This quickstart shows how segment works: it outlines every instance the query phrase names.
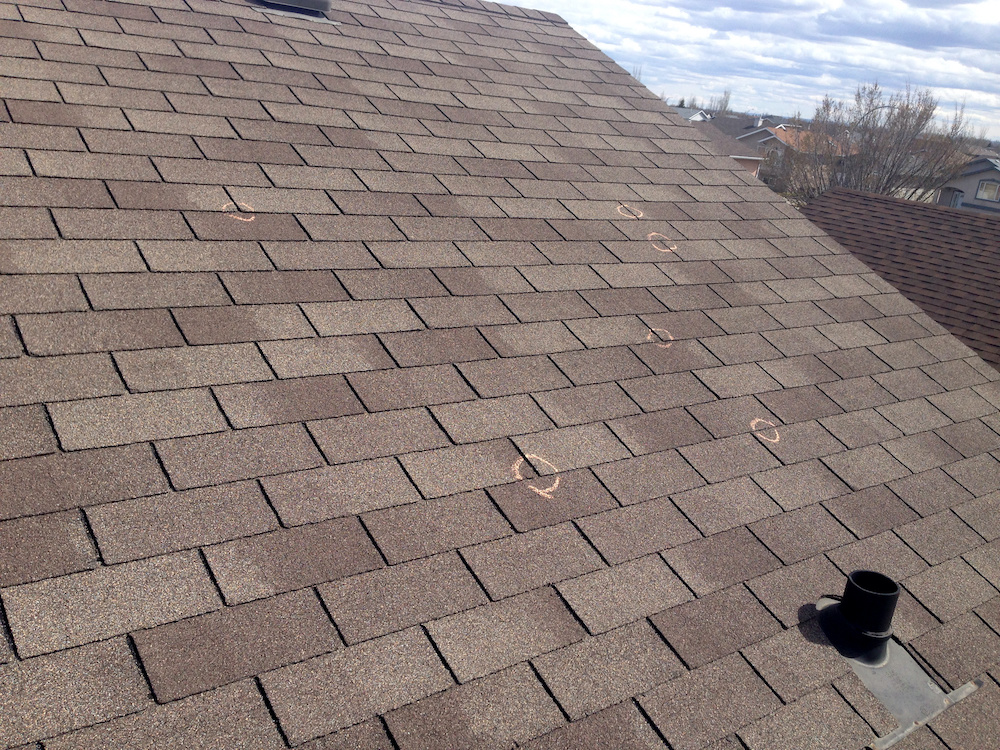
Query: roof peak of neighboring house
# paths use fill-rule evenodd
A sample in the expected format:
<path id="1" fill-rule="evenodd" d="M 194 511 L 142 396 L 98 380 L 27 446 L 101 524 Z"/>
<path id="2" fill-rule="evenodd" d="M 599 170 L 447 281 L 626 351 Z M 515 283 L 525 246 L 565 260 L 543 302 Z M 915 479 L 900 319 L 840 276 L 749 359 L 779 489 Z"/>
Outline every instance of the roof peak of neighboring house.
<path id="1" fill-rule="evenodd" d="M 961 176 L 965 176 L 981 172 L 996 171 L 1000 171 L 1000 157 L 986 156 L 978 156 L 967 163 Z"/>

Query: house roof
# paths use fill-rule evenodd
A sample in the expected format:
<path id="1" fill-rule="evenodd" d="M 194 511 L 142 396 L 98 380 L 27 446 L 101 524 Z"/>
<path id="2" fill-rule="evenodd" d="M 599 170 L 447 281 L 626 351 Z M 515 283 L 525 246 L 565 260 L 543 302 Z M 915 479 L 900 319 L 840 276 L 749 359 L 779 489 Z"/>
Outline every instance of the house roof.
<path id="1" fill-rule="evenodd" d="M 969 162 L 963 171 L 962 176 L 966 176 L 983 172 L 1000 171 L 1000 158 L 980 157 Z"/>
<path id="2" fill-rule="evenodd" d="M 734 138 L 767 125 L 778 125 L 783 119 L 769 115 L 754 115 L 735 113 L 719 114 L 714 120 L 712 124 L 725 134 Z"/>
<path id="3" fill-rule="evenodd" d="M 803 208 L 805 215 L 829 233 L 854 254 L 994 366 L 1000 367 L 1000 331 L 996 328 L 1000 315 L 1000 220 L 970 211 L 834 188 Z"/>
<path id="4" fill-rule="evenodd" d="M 758 151 L 747 144 L 727 134 L 715 126 L 716 120 L 709 122 L 704 122 L 694 125 L 703 135 L 707 137 L 714 151 L 719 154 L 735 158 L 750 159 L 759 161 L 763 160 Z"/>
<path id="5" fill-rule="evenodd" d="M 813 601 L 842 589 L 847 571 L 871 566 L 903 582 L 896 632 L 944 686 L 983 676 L 985 686 L 917 734 L 924 747 L 1000 747 L 999 635 L 1000 375 L 901 294 L 753 178 L 557 16 L 482 2 L 335 1 L 330 24 L 263 14 L 243 2 L 31 0 L 0 3 L 0 669 L 0 747 L 61 748 L 521 748 L 858 749 L 893 723 L 815 628 Z"/>
<path id="6" fill-rule="evenodd" d="M 670 109 L 686 120 L 693 121 L 705 121 L 712 119 L 713 115 L 700 108 L 682 107 L 675 106 Z"/>

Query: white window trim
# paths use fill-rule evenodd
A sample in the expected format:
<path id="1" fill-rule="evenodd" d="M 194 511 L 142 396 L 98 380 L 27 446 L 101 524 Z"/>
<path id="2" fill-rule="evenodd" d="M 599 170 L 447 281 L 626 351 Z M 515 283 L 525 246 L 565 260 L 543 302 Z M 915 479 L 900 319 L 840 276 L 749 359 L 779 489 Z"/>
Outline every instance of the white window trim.
<path id="1" fill-rule="evenodd" d="M 976 199 L 985 201 L 1000 202 L 1000 183 L 992 180 L 982 180 L 979 184 L 976 195 Z M 987 197 L 986 188 L 992 188 L 993 197 Z"/>

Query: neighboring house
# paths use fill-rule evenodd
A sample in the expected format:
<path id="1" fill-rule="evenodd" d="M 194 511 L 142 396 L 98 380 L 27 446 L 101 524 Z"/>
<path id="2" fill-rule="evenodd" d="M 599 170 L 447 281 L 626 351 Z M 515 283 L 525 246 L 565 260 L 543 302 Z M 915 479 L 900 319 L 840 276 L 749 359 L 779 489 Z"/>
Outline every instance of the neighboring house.
<path id="1" fill-rule="evenodd" d="M 982 358 L 1000 369 L 1000 216 L 977 215 L 967 211 L 842 189 L 832 189 L 801 209 L 805 215 L 924 310 L 936 321 L 978 353 Z"/>
<path id="2" fill-rule="evenodd" d="M 713 119 L 715 116 L 701 109 L 682 107 L 675 107 L 677 106 L 671 108 L 683 118 L 692 122 L 705 122 Z"/>
<path id="3" fill-rule="evenodd" d="M 797 125 L 785 123 L 777 125 L 756 128 L 742 135 L 738 136 L 737 140 L 755 149 L 763 156 L 780 159 L 787 150 L 806 153 L 815 151 L 815 137 L 810 130 L 805 130 Z"/>
<path id="4" fill-rule="evenodd" d="M 713 121 L 713 125 L 725 134 L 734 138 L 765 127 L 773 127 L 783 123 L 785 119 L 772 115 L 751 115 L 735 113 L 727 113 L 716 116 Z"/>
<path id="5" fill-rule="evenodd" d="M 480 0 L 334 0 L 327 19 L 273 15 L 241 0 L 0 0 L 0 749 L 40 750 L 860 750 L 903 724 L 915 733 L 897 748 L 1000 749 L 1000 374 L 762 183 L 557 15 Z M 978 690 L 922 727 L 887 712 L 817 626 L 817 600 L 843 591 L 848 573 L 871 566 L 902 584 L 894 636 L 946 691 L 980 679 Z"/>
<path id="6" fill-rule="evenodd" d="M 948 183 L 941 189 L 937 202 L 940 205 L 993 214 L 1000 217 L 1000 157 L 989 157 L 983 156 L 972 161 L 966 166 L 961 175 Z"/>
<path id="7" fill-rule="evenodd" d="M 743 143 L 724 133 L 715 126 L 718 119 L 711 120 L 713 121 L 697 123 L 695 127 L 708 137 L 714 150 L 724 156 L 729 156 L 755 177 L 759 176 L 760 167 L 764 159 L 758 152 Z"/>

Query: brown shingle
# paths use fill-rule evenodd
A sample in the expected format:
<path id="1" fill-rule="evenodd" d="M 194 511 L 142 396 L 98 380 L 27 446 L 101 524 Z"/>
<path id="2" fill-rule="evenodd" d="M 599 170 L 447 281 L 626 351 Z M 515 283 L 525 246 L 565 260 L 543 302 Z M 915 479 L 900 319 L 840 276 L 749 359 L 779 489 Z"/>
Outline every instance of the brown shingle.
<path id="1" fill-rule="evenodd" d="M 296 378 L 354 372 L 388 368 L 393 366 L 391 359 L 373 334 L 346 337 L 301 339 L 265 342 L 259 346 L 279 378 Z"/>
<path id="2" fill-rule="evenodd" d="M 774 571 L 747 582 L 748 587 L 755 595 L 787 628 L 812 616 L 815 608 L 808 606 L 829 593 L 842 591 L 845 579 L 824 556 L 819 555 L 800 562 Z"/>
<path id="3" fill-rule="evenodd" d="M 5 276 L 3 288 L 0 292 L 0 314 L 20 313 L 49 313 L 82 310 L 87 309 L 87 303 L 76 280 L 69 276 Z M 10 221 L 19 222 L 18 217 L 10 217 Z M 0 213 L 0 221 L 5 219 Z"/>
<path id="4" fill-rule="evenodd" d="M 382 567 L 383 561 L 357 519 L 341 519 L 289 529 L 282 529 L 206 548 L 203 553 L 228 604 L 245 602 L 270 596 Z"/>
<path id="5" fill-rule="evenodd" d="M 739 735 L 752 750 L 806 750 L 818 750 L 825 746 L 848 747 L 859 746 L 872 740 L 874 735 L 871 729 L 840 696 L 829 687 L 824 687 L 785 707 L 773 714 L 740 731 Z"/>
<path id="6" fill-rule="evenodd" d="M 346 642 L 351 644 L 442 617 L 486 603 L 487 598 L 460 559 L 455 554 L 443 554 L 385 568 L 321 586 L 319 590 L 325 604 Z"/>
<path id="7" fill-rule="evenodd" d="M 165 307 L 178 307 L 231 304 L 230 299 L 215 275 L 198 273 L 148 274 L 99 274 L 84 276 L 82 281 L 88 297 L 95 309 L 135 309 Z"/>
<path id="8" fill-rule="evenodd" d="M 110 154 L 95 154 L 87 153 L 73 154 L 51 151 L 29 151 L 28 154 L 36 173 L 41 177 L 72 178 L 94 180 L 117 179 L 156 182 L 160 179 L 149 158 L 145 156 Z M 64 233 L 73 232 L 75 236 L 87 236 L 86 231 L 96 231 L 97 226 L 108 226 L 95 222 L 114 220 L 104 212 L 77 213 L 67 208 L 57 219 Z M 142 227 L 155 222 L 154 214 L 134 215 L 128 226 Z M 173 224 L 156 224 L 165 229 Z"/>
<path id="9" fill-rule="evenodd" d="M 181 346 L 184 341 L 167 310 L 138 310 L 134 311 L 84 312 L 53 315 L 27 315 L 18 317 L 18 325 L 29 352 L 38 355 L 50 355 Z"/>
<path id="10" fill-rule="evenodd" d="M 95 209 L 55 208 L 52 212 L 62 237 L 69 239 L 190 239 L 192 235 L 180 212 L 113 209 Z M 121 175 L 118 170 L 109 167 L 107 177 Z"/>
<path id="11" fill-rule="evenodd" d="M 87 509 L 87 517 L 105 563 L 110 564 L 153 556 L 256 534 L 276 529 L 277 521 L 258 487 L 253 482 L 242 482 L 97 505 Z"/>
<path id="12" fill-rule="evenodd" d="M 499 439 L 494 441 L 457 446 L 422 452 L 405 454 L 400 460 L 411 478 L 423 494 L 428 497 L 437 497 L 514 481 L 516 477 L 512 467 L 521 456 L 509 440 Z"/>
<path id="13" fill-rule="evenodd" d="M 519 665 L 508 670 L 427 698 L 387 714 L 386 721 L 401 750 L 430 750 L 441 747 L 468 750 L 489 746 L 505 746 L 532 738 L 564 723 L 562 714 L 532 670 L 527 665 Z"/>
<path id="14" fill-rule="evenodd" d="M 506 536 L 511 533 L 509 525 L 490 503 L 483 492 L 471 492 L 369 513 L 364 516 L 365 525 L 390 564 L 427 556 L 441 552 Z"/>
<path id="15" fill-rule="evenodd" d="M 313 336 L 313 330 L 299 308 L 288 305 L 242 305 L 237 306 L 177 309 L 173 314 L 188 343 L 196 345 L 298 338 Z"/>
<path id="16" fill-rule="evenodd" d="M 621 750 L 661 750 L 665 746 L 632 702 L 623 702 L 549 733 L 524 745 L 528 750 L 596 750 L 613 745 Z"/>
<path id="17" fill-rule="evenodd" d="M 225 419 L 207 389 L 191 389 L 164 393 L 138 394 L 53 404 L 49 406 L 49 413 L 62 447 L 66 450 L 103 447 L 227 430 Z"/>
<path id="18" fill-rule="evenodd" d="M 279 750 L 284 744 L 260 694 L 251 681 L 243 682 L 164 705 L 156 705 L 145 711 L 125 716 L 46 741 L 51 747 L 63 750 L 93 750 L 110 746 L 130 750 L 145 750 L 166 744 L 181 742 L 193 747 L 217 743 L 236 742 L 243 746 L 271 750 Z"/>
<path id="19" fill-rule="evenodd" d="M 265 427 L 160 441 L 155 446 L 174 487 L 183 489 L 316 467 L 324 462 L 302 425 Z"/>
<path id="20" fill-rule="evenodd" d="M 946 622 L 953 619 L 997 595 L 997 590 L 963 560 L 957 558 L 928 569 L 904 582 L 906 589 L 922 604 L 941 620 Z"/>
<path id="21" fill-rule="evenodd" d="M 558 583 L 557 588 L 564 599 L 592 634 L 601 633 L 677 605 L 692 598 L 690 592 L 658 555 L 652 555 Z"/>
<path id="22" fill-rule="evenodd" d="M 738 654 L 732 654 L 680 677 L 657 688 L 639 698 L 640 704 L 663 735 L 677 750 L 696 750 L 779 708 L 781 703 L 764 682 Z"/>
<path id="23" fill-rule="evenodd" d="M 147 708 L 151 703 L 146 684 L 124 638 L 118 638 L 16 663 L 5 668 L 5 683 L 0 694 L 0 702 L 7 716 L 32 717 L 30 722 L 4 723 L 0 741 L 9 746 L 30 742 L 106 721 Z"/>
<path id="24" fill-rule="evenodd" d="M 356 301 L 306 304 L 302 306 L 310 321 L 321 336 L 332 336 L 365 333 L 392 332 L 415 330 L 423 327 L 422 323 L 403 300 Z"/>
<path id="25" fill-rule="evenodd" d="M 165 703 L 334 650 L 340 646 L 335 630 L 312 591 L 306 590 L 223 609 L 139 632 L 133 637 L 138 653 L 158 701 Z"/>
<path id="26" fill-rule="evenodd" d="M 437 647 L 460 682 L 465 682 L 580 640 L 585 633 L 553 589 L 545 587 L 434 621 L 426 627 Z"/>
<path id="27" fill-rule="evenodd" d="M 744 528 L 738 528 L 705 539 L 701 539 L 665 552 L 664 557 L 671 566 L 699 596 L 757 576 L 780 567 L 780 561 Z"/>
<path id="28" fill-rule="evenodd" d="M 262 484 L 270 501 L 285 525 L 296 525 L 416 502 L 421 498 L 396 461 L 392 459 L 375 460 L 307 470 L 263 479 Z"/>
<path id="29" fill-rule="evenodd" d="M 192 240 L 178 241 L 140 240 L 138 244 L 151 269 L 155 271 L 182 272 L 216 272 L 271 270 L 272 265 L 258 243 L 238 240 L 226 241 L 212 241 Z"/>
<path id="30" fill-rule="evenodd" d="M 110 195 L 102 182 L 96 181 L 86 182 L 75 180 L 52 178 L 20 177 L 5 177 L 0 180 L 0 187 L 3 191 L 2 205 L 13 206 L 62 207 L 76 207 L 109 208 L 113 206 Z"/>
<path id="31" fill-rule="evenodd" d="M 32 240 L 5 240 L 0 243 L 5 250 L 0 262 L 0 267 L 6 273 L 77 273 L 132 272 L 145 270 L 145 265 L 133 242 L 125 241 L 64 240 L 57 242 Z"/>
<path id="32" fill-rule="evenodd" d="M 58 446 L 54 434 L 43 407 L 39 405 L 21 407 L 5 408 L 0 409 L 0 460 L 5 460 L 35 456 L 55 452 Z"/>
<path id="33" fill-rule="evenodd" d="M 698 537 L 698 531 L 667 497 L 621 509 L 615 509 L 581 519 L 579 525 L 589 539 L 609 563 L 614 564 L 650 553 L 675 547 Z"/>
<path id="34" fill-rule="evenodd" d="M 206 569 L 196 552 L 183 552 L 170 555 L 111 566 L 23 585 L 4 590 L 5 609 L 18 652 L 25 657 L 51 652 L 206 612 L 219 607 L 219 598 Z"/>
<path id="35" fill-rule="evenodd" d="M 464 549 L 463 557 L 492 598 L 496 599 L 529 590 L 538 586 L 559 581 L 602 568 L 600 558 L 574 527 L 567 523 L 505 538 Z"/>
<path id="36" fill-rule="evenodd" d="M 97 556 L 79 512 L 66 512 L 18 519 L 0 523 L 0 585 L 5 587 L 68 574 L 92 568 L 97 565 Z"/>
<path id="37" fill-rule="evenodd" d="M 211 346 L 185 347 L 116 353 L 115 360 L 130 388 L 140 391 L 149 391 L 173 388 L 188 388 L 202 386 L 265 380 L 271 379 L 271 373 L 256 347 L 252 344 L 228 344 Z"/>
<path id="38" fill-rule="evenodd" d="M 689 667 L 695 668 L 780 632 L 781 626 L 743 585 L 737 585 L 653 615 L 650 619 L 652 623 Z"/>
<path id="39" fill-rule="evenodd" d="M 458 368 L 482 398 L 489 398 L 550 389 L 569 385 L 567 378 L 550 360 L 544 357 L 534 356 L 481 362 L 461 363 Z"/>
<path id="40" fill-rule="evenodd" d="M 143 444 L 117 448 L 106 448 L 69 454 L 61 453 L 0 463 L 0 518 L 14 518 L 93 504 L 148 495 L 167 490 L 167 481 L 151 449 Z"/>
<path id="41" fill-rule="evenodd" d="M 476 396 L 452 365 L 439 366 L 417 367 L 354 374 L 348 375 L 348 381 L 368 410 L 372 412 L 469 400 Z"/>
<path id="42" fill-rule="evenodd" d="M 633 453 L 640 454 L 659 452 L 680 446 L 696 443 L 711 437 L 688 413 L 680 409 L 674 409 L 615 420 L 609 424 L 616 434 Z"/>
<path id="43" fill-rule="evenodd" d="M 425 635 L 417 627 L 369 641 L 262 675 L 261 681 L 283 731 L 290 741 L 296 744 L 360 722 L 373 716 L 413 702 L 450 686 L 453 682 Z"/>

